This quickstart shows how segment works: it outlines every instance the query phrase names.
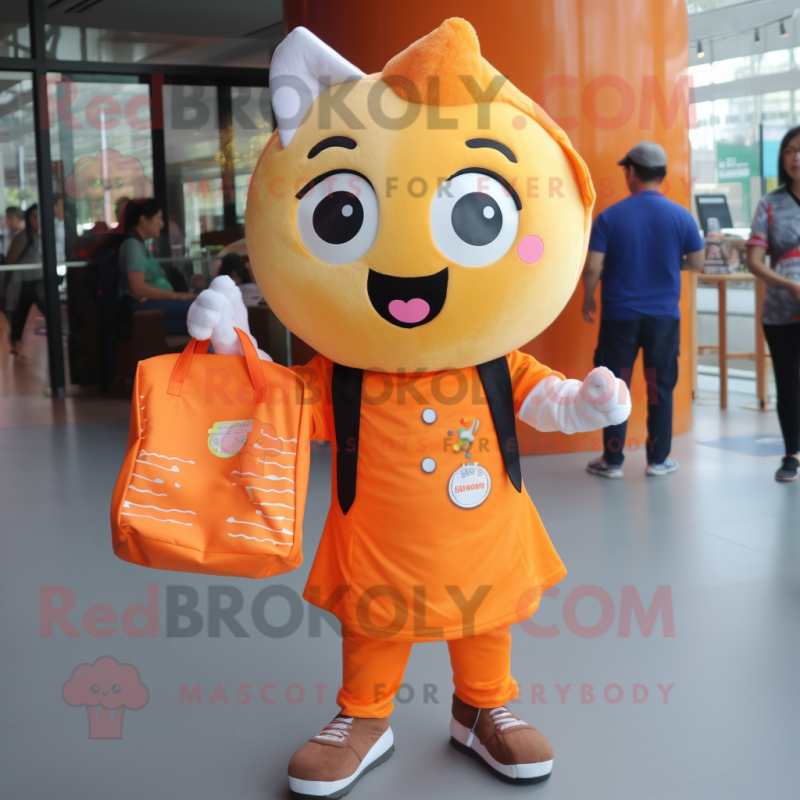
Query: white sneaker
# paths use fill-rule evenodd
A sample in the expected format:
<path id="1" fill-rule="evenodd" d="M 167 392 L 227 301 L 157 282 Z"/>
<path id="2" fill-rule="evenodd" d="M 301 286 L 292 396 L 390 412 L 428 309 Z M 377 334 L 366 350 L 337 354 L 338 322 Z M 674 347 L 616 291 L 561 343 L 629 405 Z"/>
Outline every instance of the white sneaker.
<path id="1" fill-rule="evenodd" d="M 618 465 L 609 465 L 602 456 L 589 462 L 587 466 L 587 471 L 592 474 L 611 479 L 623 477 L 622 467 Z"/>
<path id="2" fill-rule="evenodd" d="M 662 464 L 648 464 L 648 465 L 644 473 L 649 476 L 663 476 L 676 472 L 679 466 L 678 462 L 668 457 Z"/>

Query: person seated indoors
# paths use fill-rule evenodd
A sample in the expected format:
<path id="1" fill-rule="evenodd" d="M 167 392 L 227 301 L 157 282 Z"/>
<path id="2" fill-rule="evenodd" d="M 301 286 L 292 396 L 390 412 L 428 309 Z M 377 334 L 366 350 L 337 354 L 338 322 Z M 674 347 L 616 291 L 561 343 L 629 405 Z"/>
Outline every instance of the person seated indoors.
<path id="1" fill-rule="evenodd" d="M 245 306 L 256 306 L 265 301 L 258 286 L 252 279 L 250 271 L 237 252 L 229 252 L 223 258 L 218 274 L 229 276 L 240 289 Z"/>
<path id="2" fill-rule="evenodd" d="M 124 228 L 126 237 L 119 249 L 119 268 L 122 279 L 122 288 L 126 296 L 136 303 L 135 310 L 162 310 L 166 319 L 166 334 L 187 334 L 186 318 L 188 310 L 195 297 L 192 293 L 174 291 L 162 267 L 155 259 L 146 244 L 147 240 L 159 235 L 164 226 L 163 213 L 156 199 L 132 199 L 125 205 L 124 218 Z"/>

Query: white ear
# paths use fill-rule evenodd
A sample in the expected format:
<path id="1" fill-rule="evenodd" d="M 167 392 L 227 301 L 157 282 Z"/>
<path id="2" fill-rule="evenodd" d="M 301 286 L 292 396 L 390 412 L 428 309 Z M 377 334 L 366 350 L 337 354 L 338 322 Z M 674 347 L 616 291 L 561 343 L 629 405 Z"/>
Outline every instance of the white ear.
<path id="1" fill-rule="evenodd" d="M 283 146 L 287 147 L 314 101 L 321 93 L 331 86 L 363 78 L 365 74 L 346 60 L 303 26 L 293 30 L 274 51 L 270 66 L 270 95 L 278 126 L 280 140 Z"/>

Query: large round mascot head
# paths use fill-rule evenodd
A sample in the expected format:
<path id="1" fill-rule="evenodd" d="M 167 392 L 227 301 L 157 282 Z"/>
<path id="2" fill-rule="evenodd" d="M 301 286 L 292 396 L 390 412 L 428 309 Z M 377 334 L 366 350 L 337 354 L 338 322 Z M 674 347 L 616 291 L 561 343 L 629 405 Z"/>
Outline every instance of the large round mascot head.
<path id="1" fill-rule="evenodd" d="M 381 74 L 366 76 L 304 28 L 295 29 L 277 48 L 271 64 L 270 91 L 279 129 L 262 152 L 251 183 L 246 218 L 248 252 L 265 299 L 282 322 L 317 351 L 343 365 L 365 369 L 430 371 L 471 366 L 497 358 L 532 340 L 557 317 L 574 290 L 587 248 L 594 194 L 587 168 L 560 127 L 481 57 L 475 30 L 464 20 L 451 19 L 389 61 Z"/>

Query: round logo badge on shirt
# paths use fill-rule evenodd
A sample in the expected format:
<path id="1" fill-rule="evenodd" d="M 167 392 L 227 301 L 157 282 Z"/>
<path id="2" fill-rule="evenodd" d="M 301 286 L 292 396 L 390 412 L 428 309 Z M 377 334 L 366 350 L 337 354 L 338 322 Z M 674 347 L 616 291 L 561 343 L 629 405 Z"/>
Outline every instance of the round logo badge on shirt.
<path id="1" fill-rule="evenodd" d="M 454 472 L 449 482 L 449 496 L 456 505 L 463 508 L 474 508 L 483 503 L 488 496 L 491 488 L 491 480 L 488 471 L 476 463 L 466 463 Z"/>

